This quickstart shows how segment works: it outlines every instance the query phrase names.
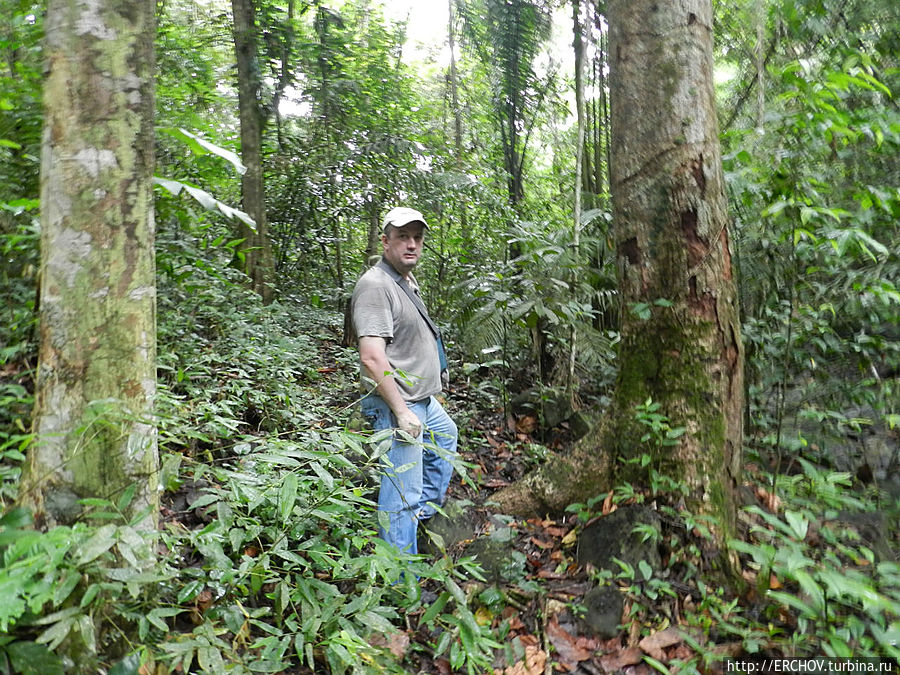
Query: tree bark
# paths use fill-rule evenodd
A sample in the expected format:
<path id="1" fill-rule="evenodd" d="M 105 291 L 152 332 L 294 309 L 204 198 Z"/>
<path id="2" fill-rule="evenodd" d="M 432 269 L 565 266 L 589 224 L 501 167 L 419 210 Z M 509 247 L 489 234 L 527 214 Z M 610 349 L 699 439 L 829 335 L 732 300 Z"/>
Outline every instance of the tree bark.
<path id="1" fill-rule="evenodd" d="M 573 20 L 573 37 L 575 76 L 576 118 L 577 122 L 573 219 L 573 247 L 576 257 L 579 250 L 581 225 L 583 181 L 585 146 L 584 142 L 585 134 L 584 69 L 584 56 L 585 52 L 581 19 L 582 0 L 572 0 Z M 577 330 L 574 324 L 570 328 L 569 356 L 566 383 L 567 398 L 570 408 L 574 409 L 575 401 L 575 377 L 577 334 Z M 574 290 L 578 287 L 573 274 L 569 284 L 573 291 L 573 302 L 579 300 Z"/>
<path id="2" fill-rule="evenodd" d="M 456 59 L 456 34 L 455 27 L 456 19 L 453 0 L 448 0 L 448 45 L 450 52 L 449 77 L 449 83 L 451 99 L 451 108 L 453 116 L 453 129 L 454 157 L 458 171 L 462 171 L 464 166 L 463 155 L 463 128 L 462 115 L 459 100 L 458 86 L 459 82 L 458 71 Z"/>
<path id="3" fill-rule="evenodd" d="M 657 469 L 690 487 L 687 507 L 718 516 L 724 529 L 731 529 L 735 512 L 733 491 L 741 468 L 743 360 L 735 282 L 732 275 L 727 210 L 715 112 L 712 73 L 712 13 L 710 0 L 680 0 L 662 4 L 651 0 L 610 0 L 607 7 L 610 26 L 613 232 L 616 246 L 620 294 L 623 301 L 619 369 L 612 403 L 595 434 L 583 440 L 569 456 L 553 460 L 522 483 L 498 494 L 497 501 L 510 510 L 560 510 L 570 503 L 590 499 L 621 480 L 647 481 L 636 465 L 623 461 L 649 452 Z M 635 419 L 636 407 L 651 398 L 673 425 L 687 429 L 672 447 L 651 448 L 639 441 L 646 428 Z"/>
<path id="4" fill-rule="evenodd" d="M 272 301 L 274 290 L 271 284 L 274 268 L 274 257 L 268 232 L 265 204 L 265 195 L 262 166 L 262 119 L 259 100 L 260 85 L 254 9 L 253 0 L 232 0 L 234 24 L 234 39 L 238 78 L 238 90 L 242 161 L 247 169 L 242 178 L 242 203 L 244 211 L 254 219 L 256 226 L 252 228 L 242 221 L 238 221 L 239 237 L 244 239 L 239 250 L 242 256 L 242 269 L 250 279 L 251 288 L 267 302 Z"/>
<path id="5" fill-rule="evenodd" d="M 37 436 L 23 473 L 19 501 L 34 511 L 37 524 L 49 526 L 73 522 L 81 514 L 80 498 L 104 498 L 116 501 L 131 485 L 137 489 L 124 515 L 129 518 L 149 508 L 145 526 L 155 528 L 158 510 L 156 425 L 153 412 L 156 384 L 155 269 L 152 176 L 154 161 L 154 52 L 155 6 L 152 0 L 99 0 L 90 4 L 73 0 L 51 0 L 47 8 L 45 49 L 47 68 L 44 90 L 44 124 L 41 164 L 41 229 L 40 341 L 34 429 Z"/>

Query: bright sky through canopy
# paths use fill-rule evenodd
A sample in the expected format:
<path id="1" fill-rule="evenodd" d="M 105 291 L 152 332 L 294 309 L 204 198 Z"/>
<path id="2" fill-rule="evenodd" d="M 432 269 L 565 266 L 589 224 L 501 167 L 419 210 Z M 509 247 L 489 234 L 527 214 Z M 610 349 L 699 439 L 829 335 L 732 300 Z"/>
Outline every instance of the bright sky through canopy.
<path id="1" fill-rule="evenodd" d="M 382 0 L 385 18 L 389 21 L 396 22 L 407 21 L 406 37 L 407 41 L 404 51 L 404 60 L 417 59 L 417 52 L 429 53 L 446 45 L 449 17 L 449 0 Z M 449 63 L 449 53 L 445 57 Z M 439 60 L 444 61 L 443 55 Z"/>

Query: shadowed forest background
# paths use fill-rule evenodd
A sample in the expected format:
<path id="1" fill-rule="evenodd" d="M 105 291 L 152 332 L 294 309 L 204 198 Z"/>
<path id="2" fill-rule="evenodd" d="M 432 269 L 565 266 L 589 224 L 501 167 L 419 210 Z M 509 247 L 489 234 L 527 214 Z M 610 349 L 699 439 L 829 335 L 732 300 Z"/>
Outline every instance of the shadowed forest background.
<path id="1" fill-rule="evenodd" d="M 727 659 L 824 656 L 897 658 L 900 653 L 900 445 L 900 288 L 900 103 L 900 7 L 892 0 L 731 0 L 664 3 L 587 0 L 453 0 L 435 4 L 428 36 L 374 1 L 0 1 L 0 673 L 579 673 L 722 673 Z M 446 406 L 460 428 L 460 456 L 444 513 L 421 539 L 428 553 L 409 558 L 376 538 L 375 496 L 380 455 L 390 439 L 362 425 L 356 351 L 345 338 L 344 311 L 355 281 L 380 249 L 381 218 L 395 204 L 421 209 L 430 226 L 418 277 L 432 316 L 442 326 L 451 364 Z"/>

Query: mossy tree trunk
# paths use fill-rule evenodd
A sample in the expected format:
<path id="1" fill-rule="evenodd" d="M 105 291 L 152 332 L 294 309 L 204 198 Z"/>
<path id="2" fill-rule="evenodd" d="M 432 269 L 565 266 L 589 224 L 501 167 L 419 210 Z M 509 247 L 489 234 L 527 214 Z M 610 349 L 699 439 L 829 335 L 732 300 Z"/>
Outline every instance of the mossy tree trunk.
<path id="1" fill-rule="evenodd" d="M 126 517 L 150 508 L 146 526 L 155 527 L 157 512 L 157 442 L 153 408 L 156 389 L 156 301 L 152 177 L 154 162 L 154 57 L 155 3 L 151 0 L 103 0 L 91 3 L 75 0 L 50 0 L 46 17 L 46 77 L 44 87 L 44 124 L 41 164 L 41 225 L 40 346 L 35 415 L 36 441 L 29 450 L 20 488 L 20 502 L 34 510 L 39 524 L 69 523 L 80 515 L 79 498 L 104 498 L 116 501 L 132 484 L 137 488 Z"/>
<path id="2" fill-rule="evenodd" d="M 612 404 L 592 436 L 584 440 L 567 456 L 551 460 L 541 470 L 497 496 L 508 510 L 556 510 L 604 491 L 620 479 L 641 483 L 646 478 L 624 461 L 649 451 L 639 440 L 646 430 L 635 418 L 636 407 L 651 398 L 673 425 L 687 428 L 675 445 L 656 452 L 654 465 L 690 487 L 689 507 L 720 516 L 726 528 L 734 516 L 733 492 L 741 464 L 743 361 L 735 283 L 732 273 L 727 212 L 714 103 L 712 73 L 712 13 L 709 0 L 683 0 L 661 3 L 650 0 L 610 0 L 607 7 L 610 28 L 613 232 L 616 247 L 622 312 L 619 370 Z"/>
<path id="3" fill-rule="evenodd" d="M 244 211 L 255 220 L 255 229 L 238 220 L 239 236 L 244 239 L 238 250 L 242 257 L 241 268 L 249 278 L 251 288 L 269 303 L 273 298 L 274 255 L 268 231 L 262 161 L 262 126 L 263 118 L 260 107 L 260 70 L 257 51 L 255 14 L 253 0 L 232 0 L 234 26 L 233 30 L 237 69 L 242 162 L 247 167 L 242 179 L 242 203 Z"/>

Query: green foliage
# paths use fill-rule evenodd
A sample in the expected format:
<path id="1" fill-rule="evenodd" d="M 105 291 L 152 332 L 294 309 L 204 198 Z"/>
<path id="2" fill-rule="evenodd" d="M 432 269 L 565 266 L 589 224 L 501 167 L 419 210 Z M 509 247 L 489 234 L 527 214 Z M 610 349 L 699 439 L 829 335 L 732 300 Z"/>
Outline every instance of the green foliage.
<path id="1" fill-rule="evenodd" d="M 37 221 L 31 212 L 36 206 L 36 200 L 17 200 L 0 206 L 0 260 L 4 261 L 0 269 L 0 512 L 14 500 L 22 462 L 25 458 L 25 451 L 31 441 L 30 418 L 33 404 L 32 373 L 36 348 L 35 283 L 39 264 L 38 246 L 39 234 Z M 9 232 L 2 227 L 3 223 L 10 223 Z"/>
<path id="2" fill-rule="evenodd" d="M 682 486 L 670 482 L 651 488 L 627 484 L 614 487 L 612 503 L 638 503 L 651 499 L 662 519 L 662 527 L 636 525 L 635 532 L 644 542 L 652 542 L 666 552 L 668 562 L 658 571 L 643 560 L 634 565 L 616 559 L 617 569 L 596 571 L 593 578 L 600 584 L 614 583 L 630 598 L 630 620 L 644 625 L 673 620 L 678 611 L 683 635 L 696 654 L 684 666 L 703 669 L 724 658 L 715 644 L 739 642 L 743 654 L 763 653 L 783 656 L 897 657 L 896 635 L 900 624 L 900 568 L 892 557 L 889 519 L 897 516 L 891 509 L 886 517 L 877 507 L 874 499 L 855 490 L 849 474 L 825 471 L 804 460 L 798 460 L 803 472 L 790 476 L 757 476 L 757 481 L 773 482 L 779 498 L 767 503 L 777 505 L 777 512 L 756 504 L 744 508 L 742 520 L 748 527 L 747 538 L 731 540 L 728 545 L 744 579 L 753 583 L 751 588 L 715 582 L 716 570 L 708 568 L 715 533 L 723 527 L 713 519 L 686 511 L 680 501 Z M 666 421 L 645 410 L 638 413 L 648 426 L 659 429 L 648 439 L 651 444 L 665 442 Z M 583 524 L 592 521 L 605 494 L 588 503 L 569 506 Z"/>
<path id="3" fill-rule="evenodd" d="M 503 163 L 505 169 L 509 202 L 514 205 L 521 203 L 525 196 L 524 181 L 527 154 L 538 114 L 551 93 L 555 72 L 552 66 L 547 73 L 538 74 L 537 59 L 542 47 L 549 37 L 552 25 L 550 6 L 539 0 L 460 0 L 457 5 L 464 20 L 464 36 L 489 74 L 491 100 L 496 127 L 496 135 L 500 137 Z"/>
<path id="4" fill-rule="evenodd" d="M 900 211 L 900 176 L 892 159 L 900 143 L 900 120 L 889 84 L 892 76 L 887 55 L 845 45 L 832 52 L 828 60 L 799 59 L 769 70 L 779 91 L 768 111 L 762 136 L 756 131 L 737 133 L 729 140 L 737 150 L 726 160 L 737 210 L 745 346 L 748 354 L 748 376 L 759 448 L 780 462 L 786 451 L 801 451 L 809 457 L 855 470 L 865 459 L 838 459 L 833 452 L 817 457 L 812 448 L 829 449 L 853 444 L 846 439 L 860 419 L 875 431 L 888 428 L 896 407 L 896 374 L 900 359 L 897 343 L 898 272 L 896 219 Z M 883 474 L 885 465 L 871 467 Z"/>
<path id="5" fill-rule="evenodd" d="M 28 446 L 36 354 L 35 305 L 39 257 L 38 188 L 43 7 L 30 1 L 0 0 L 0 193 L 0 609 L 0 672 L 63 672 L 54 649 L 71 640 L 115 674 L 155 662 L 193 672 L 270 672 L 305 667 L 321 672 L 408 672 L 416 656 L 398 648 L 406 628 L 430 636 L 419 646 L 464 672 L 488 672 L 504 634 L 481 625 L 473 607 L 503 604 L 494 590 L 471 597 L 466 581 L 481 576 L 473 560 L 400 558 L 375 537 L 371 487 L 379 440 L 347 431 L 357 385 L 339 373 L 355 373 L 355 355 L 336 346 L 338 316 L 304 305 L 337 308 L 361 266 L 371 226 L 393 201 L 419 206 L 429 217 L 429 248 L 420 275 L 434 314 L 445 324 L 480 409 L 493 409 L 514 384 L 544 378 L 542 394 L 560 386 L 574 329 L 577 372 L 585 397 L 611 380 L 618 306 L 605 211 L 586 212 L 578 249 L 571 234 L 572 132 L 539 60 L 550 12 L 543 3 L 463 2 L 468 47 L 461 60 L 462 155 L 456 155 L 445 73 L 436 61 L 415 72 L 403 54 L 403 26 L 390 26 L 368 2 L 347 2 L 339 11 L 316 5 L 258 4 L 269 221 L 278 256 L 280 299 L 263 308 L 233 267 L 239 241 L 232 231 L 240 194 L 230 17 L 218 6 L 171 0 L 159 5 L 156 169 L 164 188 L 156 193 L 159 320 L 159 425 L 166 526 L 158 542 L 121 517 L 129 495 L 87 500 L 84 522 L 40 534 L 12 504 Z M 885 496 L 858 492 L 846 471 L 859 469 L 869 431 L 897 432 L 899 217 L 898 14 L 891 0 L 804 0 L 790 3 L 717 4 L 719 59 L 737 75 L 723 86 L 726 167 L 732 196 L 750 386 L 749 441 L 754 457 L 775 470 L 762 476 L 781 508 L 752 507 L 742 514 L 751 532 L 733 543 L 755 588 L 737 596 L 713 580 L 711 534 L 718 525 L 678 505 L 685 486 L 667 476 L 661 455 L 683 432 L 650 400 L 636 411 L 644 450 L 632 460 L 647 478 L 615 486 L 609 503 L 652 503 L 663 517 L 663 528 L 642 528 L 638 535 L 670 552 L 665 571 L 623 564 L 601 581 L 617 583 L 632 601 L 633 618 L 655 627 L 676 616 L 673 592 L 685 599 L 684 615 L 710 642 L 693 642 L 698 658 L 682 667 L 704 670 L 718 657 L 707 644 L 739 640 L 746 653 L 896 655 L 900 570 L 859 528 L 878 504 L 891 524 L 895 508 Z M 758 49 L 765 58 L 763 108 L 750 105 Z M 583 524 L 595 517 L 608 494 L 569 508 Z M 517 551 L 509 562 L 509 580 L 524 583 L 525 558 Z M 425 608 L 414 577 L 440 591 L 436 602 Z M 538 463 L 548 450 L 536 444 L 524 448 L 526 464 Z M 621 308 L 648 317 L 651 304 Z M 152 569 L 144 561 L 152 546 L 159 553 Z M 880 482 L 892 466 L 871 466 Z M 761 21 L 762 41 L 748 29 Z"/>
<path id="6" fill-rule="evenodd" d="M 884 534 L 877 525 L 874 542 L 860 525 L 870 518 L 879 521 L 873 506 L 850 491 L 850 478 L 847 474 L 823 471 L 802 460 L 803 473 L 794 477 L 780 476 L 775 482 L 785 502 L 783 514 L 775 514 L 755 506 L 747 509 L 754 522 L 749 541 L 732 541 L 731 548 L 745 555 L 756 574 L 758 592 L 767 602 L 767 615 L 776 622 L 787 613 L 796 623 L 797 632 L 789 630 L 772 638 L 789 653 L 800 655 L 825 654 L 831 656 L 898 656 L 896 637 L 900 624 L 900 568 L 894 560 L 883 558 L 884 548 L 876 539 Z"/>
<path id="7" fill-rule="evenodd" d="M 43 36 L 43 4 L 24 0 L 3 0 L 0 4 L 0 13 L 4 18 L 4 29 L 0 39 L 0 205 L 20 199 L 37 197 L 39 186 L 39 163 L 41 135 L 41 101 L 42 55 L 40 47 Z M 4 215 L 0 212 L 0 233 L 6 232 Z"/>
<path id="8" fill-rule="evenodd" d="M 498 365 L 514 369 L 537 367 L 543 383 L 549 386 L 561 383 L 560 371 L 566 364 L 572 328 L 579 334 L 577 362 L 584 377 L 601 370 L 612 361 L 616 334 L 602 329 L 606 322 L 600 318 L 611 314 L 615 296 L 609 267 L 598 270 L 591 268 L 589 261 L 596 256 L 596 250 L 605 246 L 605 239 L 583 236 L 578 251 L 573 248 L 570 233 L 545 223 L 517 229 L 512 238 L 522 253 L 519 257 L 501 266 L 495 264 L 470 275 L 455 287 L 453 296 L 457 301 L 455 324 L 463 350 L 468 354 L 481 354 L 483 361 L 492 361 L 499 355 Z"/>
<path id="9" fill-rule="evenodd" d="M 63 672 L 62 660 L 52 652 L 66 640 L 77 640 L 86 659 L 96 660 L 102 652 L 107 657 L 126 647 L 115 643 L 142 606 L 148 611 L 156 602 L 155 591 L 158 584 L 172 579 L 171 570 L 163 563 L 148 567 L 154 538 L 136 522 L 127 523 L 121 518 L 129 498 L 127 493 L 115 503 L 97 499 L 83 502 L 99 520 L 94 524 L 80 523 L 70 527 L 56 527 L 46 532 L 33 530 L 30 514 L 25 509 L 12 509 L 0 518 L 0 596 L 0 630 L 6 636 L 0 646 L 0 663 L 6 662 L 18 672 Z"/>

